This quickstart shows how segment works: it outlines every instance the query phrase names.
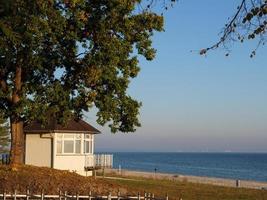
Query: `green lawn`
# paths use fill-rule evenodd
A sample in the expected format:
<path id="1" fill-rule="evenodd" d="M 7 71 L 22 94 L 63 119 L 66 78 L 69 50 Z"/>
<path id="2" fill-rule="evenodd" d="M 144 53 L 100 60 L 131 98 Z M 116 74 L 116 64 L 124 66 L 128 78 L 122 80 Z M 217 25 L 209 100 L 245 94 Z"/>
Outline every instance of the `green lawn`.
<path id="1" fill-rule="evenodd" d="M 106 180 L 113 183 L 122 185 L 131 191 L 136 192 L 134 193 L 140 192 L 143 197 L 144 191 L 155 194 L 155 197 L 165 197 L 167 192 L 170 200 L 175 199 L 180 200 L 178 199 L 187 200 L 263 200 L 267 199 L 267 190 L 260 190 L 237 188 L 232 188 L 228 187 L 216 186 L 204 184 L 198 184 L 186 182 L 166 180 L 157 180 L 149 179 L 135 178 L 136 180 Z"/>
<path id="2" fill-rule="evenodd" d="M 38 195 L 42 190 L 47 194 L 58 194 L 58 190 L 64 191 L 68 191 L 68 194 L 88 194 L 90 189 L 95 194 L 107 195 L 110 191 L 114 195 L 116 195 L 118 190 L 120 190 L 122 194 L 133 194 L 137 195 L 139 191 L 143 197 L 145 191 L 148 193 L 154 193 L 156 197 L 164 198 L 167 192 L 170 200 L 250 200 L 267 200 L 267 190 L 258 190 L 237 188 L 223 187 L 210 185 L 190 183 L 185 180 L 184 181 L 170 180 L 161 180 L 147 179 L 136 177 L 126 177 L 131 179 L 130 180 L 122 179 L 118 180 L 103 178 L 101 176 L 96 179 L 92 177 L 84 177 L 67 171 L 51 169 L 51 168 L 28 166 L 22 166 L 16 171 L 11 170 L 9 166 L 0 165 L 0 193 L 5 190 L 8 193 L 13 193 L 15 188 L 20 193 L 25 193 L 26 189 L 30 188 L 31 192 Z"/>

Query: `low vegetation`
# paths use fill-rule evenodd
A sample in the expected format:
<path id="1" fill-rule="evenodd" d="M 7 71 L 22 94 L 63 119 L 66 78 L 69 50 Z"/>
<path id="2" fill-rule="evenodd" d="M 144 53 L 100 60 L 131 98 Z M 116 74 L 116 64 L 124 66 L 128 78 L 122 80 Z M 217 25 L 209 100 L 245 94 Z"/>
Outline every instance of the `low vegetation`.
<path id="1" fill-rule="evenodd" d="M 44 167 L 25 166 L 21 166 L 15 171 L 11 170 L 10 166 L 0 165 L 0 192 L 5 191 L 11 193 L 15 190 L 21 193 L 25 193 L 28 188 L 31 193 L 37 194 L 43 191 L 47 194 L 58 194 L 59 190 L 64 191 L 68 191 L 69 194 L 88 194 L 90 190 L 95 194 L 106 194 L 109 192 L 117 192 L 119 188 L 124 188 L 116 183 L 103 180 L 104 179 L 94 179 L 93 177 L 89 177 L 81 176 L 75 173 L 67 171 L 62 170 L 58 170 Z"/>
<path id="2" fill-rule="evenodd" d="M 220 186 L 216 186 L 205 184 L 199 184 L 187 182 L 186 180 L 182 181 L 161 180 L 157 180 L 140 178 L 136 178 L 135 180 L 127 179 L 120 179 L 112 180 L 112 183 L 122 185 L 132 192 L 138 192 L 138 191 L 142 192 L 146 191 L 152 193 L 154 193 L 156 197 L 165 197 L 166 193 L 168 193 L 169 199 L 181 200 L 267 200 L 267 190 L 261 190 L 238 188 L 224 187 Z"/>
<path id="3" fill-rule="evenodd" d="M 32 193 L 39 193 L 43 190 L 47 194 L 58 194 L 59 190 L 64 191 L 68 191 L 69 194 L 87 194 L 90 189 L 93 194 L 101 194 L 105 195 L 109 192 L 116 194 L 119 189 L 122 194 L 136 194 L 139 192 L 143 195 L 145 190 L 148 193 L 155 194 L 155 197 L 165 198 L 167 192 L 170 200 L 212 200 L 216 199 L 221 200 L 267 200 L 267 190 L 261 190 L 225 187 L 202 184 L 190 183 L 185 180 L 181 181 L 148 179 L 138 177 L 118 178 L 114 177 L 110 178 L 103 178 L 100 176 L 95 179 L 94 177 L 85 177 L 71 172 L 42 167 L 24 166 L 19 167 L 17 171 L 13 171 L 7 166 L 0 165 L 0 193 L 5 190 L 10 193 L 16 189 L 19 192 L 25 192 L 28 187 Z"/>

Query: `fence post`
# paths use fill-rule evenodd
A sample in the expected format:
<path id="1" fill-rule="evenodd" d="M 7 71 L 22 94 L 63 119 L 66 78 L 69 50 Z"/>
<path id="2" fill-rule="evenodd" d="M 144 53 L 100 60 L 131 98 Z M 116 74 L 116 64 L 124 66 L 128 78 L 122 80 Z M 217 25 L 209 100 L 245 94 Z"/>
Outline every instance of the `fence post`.
<path id="1" fill-rule="evenodd" d="M 44 190 L 42 190 L 41 195 L 41 200 L 44 200 Z"/>
<path id="2" fill-rule="evenodd" d="M 236 187 L 240 187 L 240 180 L 236 180 Z"/>
<path id="3" fill-rule="evenodd" d="M 77 192 L 76 196 L 76 200 L 79 200 L 79 194 Z"/>
<path id="4" fill-rule="evenodd" d="M 168 193 L 166 193 L 166 200 L 170 199 L 168 197 Z"/>
<path id="5" fill-rule="evenodd" d="M 4 190 L 3 196 L 3 200 L 6 200 L 6 192 Z"/>
<path id="6" fill-rule="evenodd" d="M 109 192 L 108 197 L 108 198 L 106 199 L 111 200 L 111 192 Z"/>
<path id="7" fill-rule="evenodd" d="M 116 199 L 120 200 L 120 191 L 118 191 L 117 196 L 118 198 Z"/>
<path id="8" fill-rule="evenodd" d="M 95 167 L 93 171 L 94 173 L 94 179 L 96 179 L 96 169 Z"/>
<path id="9" fill-rule="evenodd" d="M 26 192 L 26 200 L 29 200 L 30 194 L 29 189 L 27 189 Z"/>
<path id="10" fill-rule="evenodd" d="M 67 191 L 65 191 L 64 194 L 64 200 L 67 200 Z"/>
<path id="11" fill-rule="evenodd" d="M 152 200 L 154 200 L 154 193 L 152 193 Z"/>
<path id="12" fill-rule="evenodd" d="M 61 196 L 62 194 L 60 189 L 58 195 L 59 196 L 59 200 L 61 200 Z"/>
<path id="13" fill-rule="evenodd" d="M 141 200 L 140 196 L 140 192 L 138 192 L 138 200 Z"/>
<path id="14" fill-rule="evenodd" d="M 88 199 L 91 200 L 92 193 L 90 189 Z"/>
<path id="15" fill-rule="evenodd" d="M 147 194 L 148 193 L 144 192 L 144 200 L 147 200 Z"/>
<path id="16" fill-rule="evenodd" d="M 105 176 L 105 167 L 102 167 L 102 175 L 104 179 Z"/>
<path id="17" fill-rule="evenodd" d="M 17 191 L 15 189 L 14 194 L 14 200 L 16 200 Z"/>

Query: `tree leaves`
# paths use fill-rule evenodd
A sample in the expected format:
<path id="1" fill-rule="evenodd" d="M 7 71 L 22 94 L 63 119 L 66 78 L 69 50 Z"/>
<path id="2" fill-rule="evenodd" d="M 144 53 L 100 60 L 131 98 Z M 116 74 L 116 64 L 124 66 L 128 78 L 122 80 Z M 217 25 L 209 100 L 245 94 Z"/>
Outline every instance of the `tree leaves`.
<path id="1" fill-rule="evenodd" d="M 9 89 L 7 93 L 1 92 L 4 89 L 0 87 L 0 95 L 1 99 L 9 99 L 14 92 L 14 78 L 16 74 L 15 68 L 19 65 L 22 69 L 22 88 L 19 92 L 20 101 L 16 105 L 8 102 L 5 109 L 0 108 L 8 116 L 16 116 L 25 122 L 35 119 L 45 122 L 50 117 L 56 117 L 61 123 L 72 115 L 80 117 L 83 111 L 88 111 L 94 105 L 98 110 L 98 122 L 103 125 L 108 122 L 112 132 L 121 131 L 126 132 L 133 131 L 140 125 L 138 118 L 140 103 L 130 97 L 126 92 L 131 79 L 137 76 L 140 69 L 138 61 L 138 53 L 151 61 L 155 56 L 155 50 L 152 46 L 151 38 L 155 31 L 163 31 L 163 17 L 151 12 L 145 12 L 137 13 L 135 9 L 139 1 L 135 0 L 128 1 L 120 0 L 93 0 L 89 1 L 83 0 L 38 0 L 29 1 L 13 0 L 9 5 L 9 12 L 5 12 L 0 21 L 0 28 L 2 36 L 0 40 L 0 79 L 4 81 Z"/>

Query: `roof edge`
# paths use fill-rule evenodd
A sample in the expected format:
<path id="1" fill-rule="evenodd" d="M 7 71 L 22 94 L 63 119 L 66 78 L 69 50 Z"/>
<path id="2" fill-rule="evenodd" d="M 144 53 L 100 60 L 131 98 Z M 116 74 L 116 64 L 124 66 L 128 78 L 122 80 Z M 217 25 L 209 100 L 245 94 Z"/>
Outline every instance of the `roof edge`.
<path id="1" fill-rule="evenodd" d="M 23 132 L 26 133 L 40 133 L 38 134 L 47 133 L 75 133 L 73 134 L 78 133 L 76 134 L 82 133 L 97 134 L 101 134 L 100 130 L 99 132 L 95 131 L 76 131 L 60 130 L 27 130 Z"/>

